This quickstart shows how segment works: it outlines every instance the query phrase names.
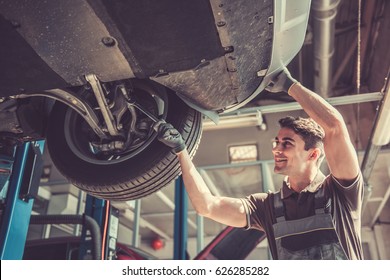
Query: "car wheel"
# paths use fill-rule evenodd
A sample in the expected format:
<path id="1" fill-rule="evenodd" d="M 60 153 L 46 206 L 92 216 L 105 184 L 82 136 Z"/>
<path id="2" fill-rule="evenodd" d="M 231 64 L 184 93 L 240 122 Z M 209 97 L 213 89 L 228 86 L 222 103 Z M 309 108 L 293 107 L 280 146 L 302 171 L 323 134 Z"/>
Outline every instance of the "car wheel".
<path id="1" fill-rule="evenodd" d="M 128 113 L 125 125 L 137 129 L 143 133 L 142 139 L 135 139 L 128 148 L 120 153 L 110 152 L 96 152 L 91 144 L 96 136 L 83 118 L 72 109 L 61 103 L 56 103 L 50 116 L 47 137 L 47 144 L 50 156 L 55 166 L 71 183 L 95 197 L 109 200 L 122 201 L 137 199 L 148 195 L 164 187 L 180 175 L 181 171 L 177 157 L 169 148 L 157 140 L 156 135 L 152 127 L 153 123 L 147 116 L 137 111 L 137 121 L 131 121 L 132 115 Z M 201 113 L 189 107 L 172 92 L 168 92 L 163 88 L 140 83 L 133 85 L 135 91 L 138 95 L 137 99 L 152 111 L 162 104 L 156 104 L 151 96 L 158 94 L 164 102 L 163 117 L 167 122 L 171 124 L 182 134 L 191 157 L 195 154 L 201 137 L 202 125 L 202 118 Z"/>

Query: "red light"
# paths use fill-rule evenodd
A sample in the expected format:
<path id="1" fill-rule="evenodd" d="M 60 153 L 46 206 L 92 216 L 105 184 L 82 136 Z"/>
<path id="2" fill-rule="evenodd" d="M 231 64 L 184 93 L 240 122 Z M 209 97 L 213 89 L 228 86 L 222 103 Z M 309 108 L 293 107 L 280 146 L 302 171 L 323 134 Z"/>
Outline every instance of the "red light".
<path id="1" fill-rule="evenodd" d="M 151 246 L 155 251 L 156 249 L 156 251 L 161 249 L 163 248 L 165 244 L 164 244 L 163 240 L 160 239 L 160 238 L 156 238 L 151 241 Z"/>

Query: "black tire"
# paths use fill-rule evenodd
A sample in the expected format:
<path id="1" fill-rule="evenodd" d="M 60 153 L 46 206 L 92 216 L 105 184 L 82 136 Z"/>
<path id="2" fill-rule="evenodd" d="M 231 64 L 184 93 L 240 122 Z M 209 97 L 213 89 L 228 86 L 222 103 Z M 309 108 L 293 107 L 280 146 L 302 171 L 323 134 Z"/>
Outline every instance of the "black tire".
<path id="1" fill-rule="evenodd" d="M 72 109 L 58 102 L 52 110 L 47 135 L 47 142 L 49 153 L 54 164 L 61 173 L 75 186 L 95 197 L 115 201 L 126 201 L 141 198 L 155 192 L 168 184 L 181 174 L 179 163 L 176 155 L 167 147 L 155 138 L 144 150 L 130 158 L 117 163 L 97 164 L 86 161 L 74 153 L 67 142 L 65 135 L 65 117 Z M 190 155 L 194 156 L 200 140 L 202 129 L 202 118 L 201 113 L 189 107 L 173 93 L 168 93 L 168 107 L 166 121 L 174 126 L 182 135 L 185 141 Z"/>

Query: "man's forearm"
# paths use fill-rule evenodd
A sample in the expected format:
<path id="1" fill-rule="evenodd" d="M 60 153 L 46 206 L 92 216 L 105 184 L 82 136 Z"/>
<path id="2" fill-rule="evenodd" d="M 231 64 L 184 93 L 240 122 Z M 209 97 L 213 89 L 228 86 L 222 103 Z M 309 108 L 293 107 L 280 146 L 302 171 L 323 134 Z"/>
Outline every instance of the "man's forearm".
<path id="1" fill-rule="evenodd" d="M 294 98 L 302 107 L 304 111 L 326 131 L 328 131 L 334 128 L 344 124 L 343 118 L 339 112 L 324 99 L 317 94 L 303 86 L 299 82 L 290 87 L 288 94 Z"/>
<path id="2" fill-rule="evenodd" d="M 201 176 L 194 165 L 187 151 L 188 150 L 184 150 L 177 155 L 181 165 L 183 181 L 192 204 L 196 211 L 201 215 L 207 215 L 208 211 L 208 200 L 212 195 L 209 189 Z"/>
<path id="3" fill-rule="evenodd" d="M 241 199 L 225 197 L 217 197 L 212 194 L 201 176 L 195 167 L 187 151 L 184 140 L 180 134 L 170 123 L 160 122 L 154 128 L 158 133 L 158 140 L 170 147 L 171 147 L 178 157 L 182 172 L 182 176 L 186 190 L 191 201 L 192 205 L 199 215 L 207 217 L 224 224 L 236 227 L 244 227 L 246 224 L 246 213 Z"/>
<path id="4" fill-rule="evenodd" d="M 181 165 L 183 178 L 186 189 L 192 205 L 199 215 L 207 217 L 223 224 L 235 227 L 244 227 L 247 223 L 245 210 L 241 199 L 226 197 L 217 197 L 212 194 L 201 176 L 193 164 L 186 149 L 178 154 L 178 157 Z"/>

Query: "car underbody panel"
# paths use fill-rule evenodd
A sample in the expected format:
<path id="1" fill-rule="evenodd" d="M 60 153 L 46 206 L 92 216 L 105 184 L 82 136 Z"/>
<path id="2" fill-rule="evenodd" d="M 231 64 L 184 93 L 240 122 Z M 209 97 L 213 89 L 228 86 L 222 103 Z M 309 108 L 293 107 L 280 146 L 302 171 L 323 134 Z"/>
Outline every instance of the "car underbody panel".
<path id="1" fill-rule="evenodd" d="M 183 137 L 191 157 L 195 154 L 202 134 L 203 114 L 216 122 L 220 113 L 233 111 L 251 101 L 296 54 L 303 45 L 311 0 L 292 1 L 288 0 L 164 0 L 60 0 L 56 1 L 38 0 L 2 0 L 0 4 L 0 31 L 3 37 L 0 49 L 0 148 L 45 138 L 52 162 L 66 179 L 81 189 L 96 197 L 119 201 L 135 199 L 149 195 L 167 185 L 181 173 L 179 161 L 169 148 L 158 141 L 154 127 L 156 122 L 167 122 L 173 125 Z"/>
<path id="2" fill-rule="evenodd" d="M 38 1 L 16 0 L 0 2 L 0 27 L 7 39 L 0 47 L 1 53 L 5 54 L 2 68 L 5 75 L 1 75 L 0 96 L 8 96 L 42 90 L 82 85 L 86 83 L 84 76 L 88 74 L 95 74 L 103 82 L 134 78 L 150 78 L 174 90 L 187 101 L 205 110 L 220 110 L 240 102 L 252 94 L 264 78 L 256 73 L 268 68 L 271 59 L 273 28 L 273 1 L 240 0 L 220 2 L 204 0 L 194 1 L 173 0 L 165 1 L 154 0 L 136 1 L 111 0 L 89 1 L 64 0 L 58 1 Z"/>

